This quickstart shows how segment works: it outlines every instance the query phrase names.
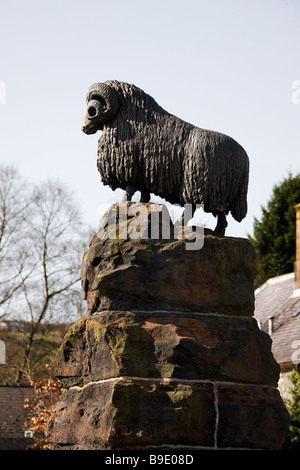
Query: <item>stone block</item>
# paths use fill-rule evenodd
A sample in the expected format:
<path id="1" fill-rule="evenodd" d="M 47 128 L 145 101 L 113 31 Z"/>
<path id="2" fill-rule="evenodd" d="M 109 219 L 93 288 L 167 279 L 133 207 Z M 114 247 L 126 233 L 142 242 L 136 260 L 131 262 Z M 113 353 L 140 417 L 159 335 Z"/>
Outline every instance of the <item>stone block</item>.
<path id="1" fill-rule="evenodd" d="M 289 424 L 289 415 L 277 389 L 270 387 L 246 386 L 238 386 L 226 384 L 218 384 L 218 399 L 219 421 L 217 439 L 219 448 L 233 447 L 240 448 L 271 449 L 273 450 L 280 449 Z"/>
<path id="2" fill-rule="evenodd" d="M 208 234 L 204 236 L 203 246 L 200 250 L 187 250 L 186 239 L 136 239 L 128 238 L 103 239 L 95 232 L 90 241 L 90 246 L 83 258 L 81 279 L 84 296 L 87 301 L 88 313 L 92 314 L 104 310 L 148 310 L 191 311 L 208 312 L 235 315 L 253 315 L 254 303 L 253 281 L 256 274 L 256 254 L 250 242 L 243 238 L 219 237 Z M 152 204 L 145 204 L 150 212 Z"/>
<path id="3" fill-rule="evenodd" d="M 57 355 L 55 372 L 65 386 L 80 385 L 109 378 L 126 376 L 150 378 L 175 378 L 249 383 L 276 386 L 279 376 L 279 366 L 275 361 L 271 352 L 271 341 L 268 335 L 260 331 L 255 320 L 247 317 L 231 317 L 222 315 L 170 312 L 124 312 L 108 311 L 80 319 L 69 330 Z"/>
<path id="4" fill-rule="evenodd" d="M 213 384 L 202 383 L 188 384 L 169 381 L 162 381 L 127 378 L 121 378 L 100 382 L 92 383 L 81 388 L 77 387 L 71 388 L 63 397 L 51 418 L 48 428 L 50 439 L 55 436 L 55 449 L 66 449 L 121 450 L 132 449 L 136 450 L 159 446 L 172 446 L 177 445 L 214 447 L 214 433 L 216 418 L 214 399 Z"/>

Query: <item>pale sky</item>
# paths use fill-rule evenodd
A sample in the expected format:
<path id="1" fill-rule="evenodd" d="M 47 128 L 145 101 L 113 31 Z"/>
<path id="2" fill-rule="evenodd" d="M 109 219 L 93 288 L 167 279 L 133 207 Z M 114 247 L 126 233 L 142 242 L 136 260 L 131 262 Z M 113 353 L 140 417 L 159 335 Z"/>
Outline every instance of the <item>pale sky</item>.
<path id="1" fill-rule="evenodd" d="M 74 190 L 85 221 L 96 228 L 105 207 L 119 200 L 120 194 L 102 185 L 96 166 L 98 133 L 89 137 L 81 131 L 86 92 L 92 83 L 113 79 L 133 83 L 152 96 L 167 111 L 199 127 L 215 130 L 230 135 L 244 147 L 250 158 L 250 175 L 247 217 L 239 224 L 230 217 L 226 235 L 246 237 L 253 229 L 253 218 L 261 215 L 260 206 L 266 204 L 271 195 L 273 186 L 287 176 L 289 171 L 296 175 L 300 170 L 300 103 L 291 99 L 297 90 L 292 87 L 300 78 L 300 0 L 116 0 L 112 1 L 104 0 L 0 0 L 0 83 L 5 84 L 5 104 L 0 104 L 0 162 L 14 164 L 23 176 L 34 182 L 41 182 L 49 178 L 57 178 Z M 207 225 L 212 229 L 215 224 L 215 219 L 207 216 Z"/>

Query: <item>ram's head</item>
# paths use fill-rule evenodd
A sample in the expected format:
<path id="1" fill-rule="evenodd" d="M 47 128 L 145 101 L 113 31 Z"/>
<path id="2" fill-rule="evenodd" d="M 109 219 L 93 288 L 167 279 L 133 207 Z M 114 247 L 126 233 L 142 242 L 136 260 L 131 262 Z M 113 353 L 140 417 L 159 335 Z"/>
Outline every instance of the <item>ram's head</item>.
<path id="1" fill-rule="evenodd" d="M 84 114 L 82 129 L 86 134 L 93 134 L 100 130 L 102 131 L 104 123 L 111 121 L 117 112 L 119 105 L 118 97 L 116 91 L 108 85 L 104 83 L 94 83 L 89 89 L 86 100 L 87 104 Z"/>

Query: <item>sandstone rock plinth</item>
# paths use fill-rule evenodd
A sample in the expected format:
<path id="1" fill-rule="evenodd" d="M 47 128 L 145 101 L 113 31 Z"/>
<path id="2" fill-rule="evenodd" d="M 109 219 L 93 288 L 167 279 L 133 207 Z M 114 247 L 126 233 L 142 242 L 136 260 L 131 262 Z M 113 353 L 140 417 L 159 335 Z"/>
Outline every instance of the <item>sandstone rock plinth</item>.
<path id="1" fill-rule="evenodd" d="M 129 237 L 103 240 L 95 233 L 82 262 L 82 285 L 88 308 L 86 317 L 80 319 L 70 328 L 56 356 L 55 370 L 65 390 L 49 422 L 48 439 L 55 449 L 111 449 L 116 450 L 164 448 L 215 449 L 279 449 L 288 428 L 289 418 L 277 388 L 279 368 L 271 352 L 271 338 L 259 329 L 253 317 L 254 303 L 253 284 L 256 262 L 254 250 L 248 240 L 226 237 L 215 237 L 208 231 L 202 235 L 204 243 L 200 250 L 192 251 L 186 250 L 185 239 L 133 239 Z M 153 205 L 146 203 L 148 213 Z"/>

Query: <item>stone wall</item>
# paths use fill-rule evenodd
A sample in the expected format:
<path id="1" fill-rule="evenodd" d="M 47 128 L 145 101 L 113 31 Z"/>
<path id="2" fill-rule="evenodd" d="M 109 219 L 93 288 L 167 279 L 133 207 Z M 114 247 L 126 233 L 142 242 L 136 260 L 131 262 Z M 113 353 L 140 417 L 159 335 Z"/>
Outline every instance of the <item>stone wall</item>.
<path id="1" fill-rule="evenodd" d="M 254 303 L 253 281 L 256 270 L 256 256 L 248 240 L 226 237 L 220 238 L 207 231 L 204 236 L 204 244 L 202 250 L 192 251 L 186 250 L 186 240 L 162 239 L 103 239 L 94 233 L 82 264 L 82 285 L 87 304 L 87 316 L 79 320 L 70 328 L 56 357 L 56 374 L 62 382 L 64 393 L 53 414 L 48 427 L 48 438 L 56 449 L 105 449 L 122 450 L 163 448 L 196 449 L 279 449 L 288 428 L 289 418 L 277 388 L 279 368 L 271 352 L 271 342 L 268 335 L 260 331 L 253 317 Z M 149 214 L 154 205 L 145 204 Z"/>

